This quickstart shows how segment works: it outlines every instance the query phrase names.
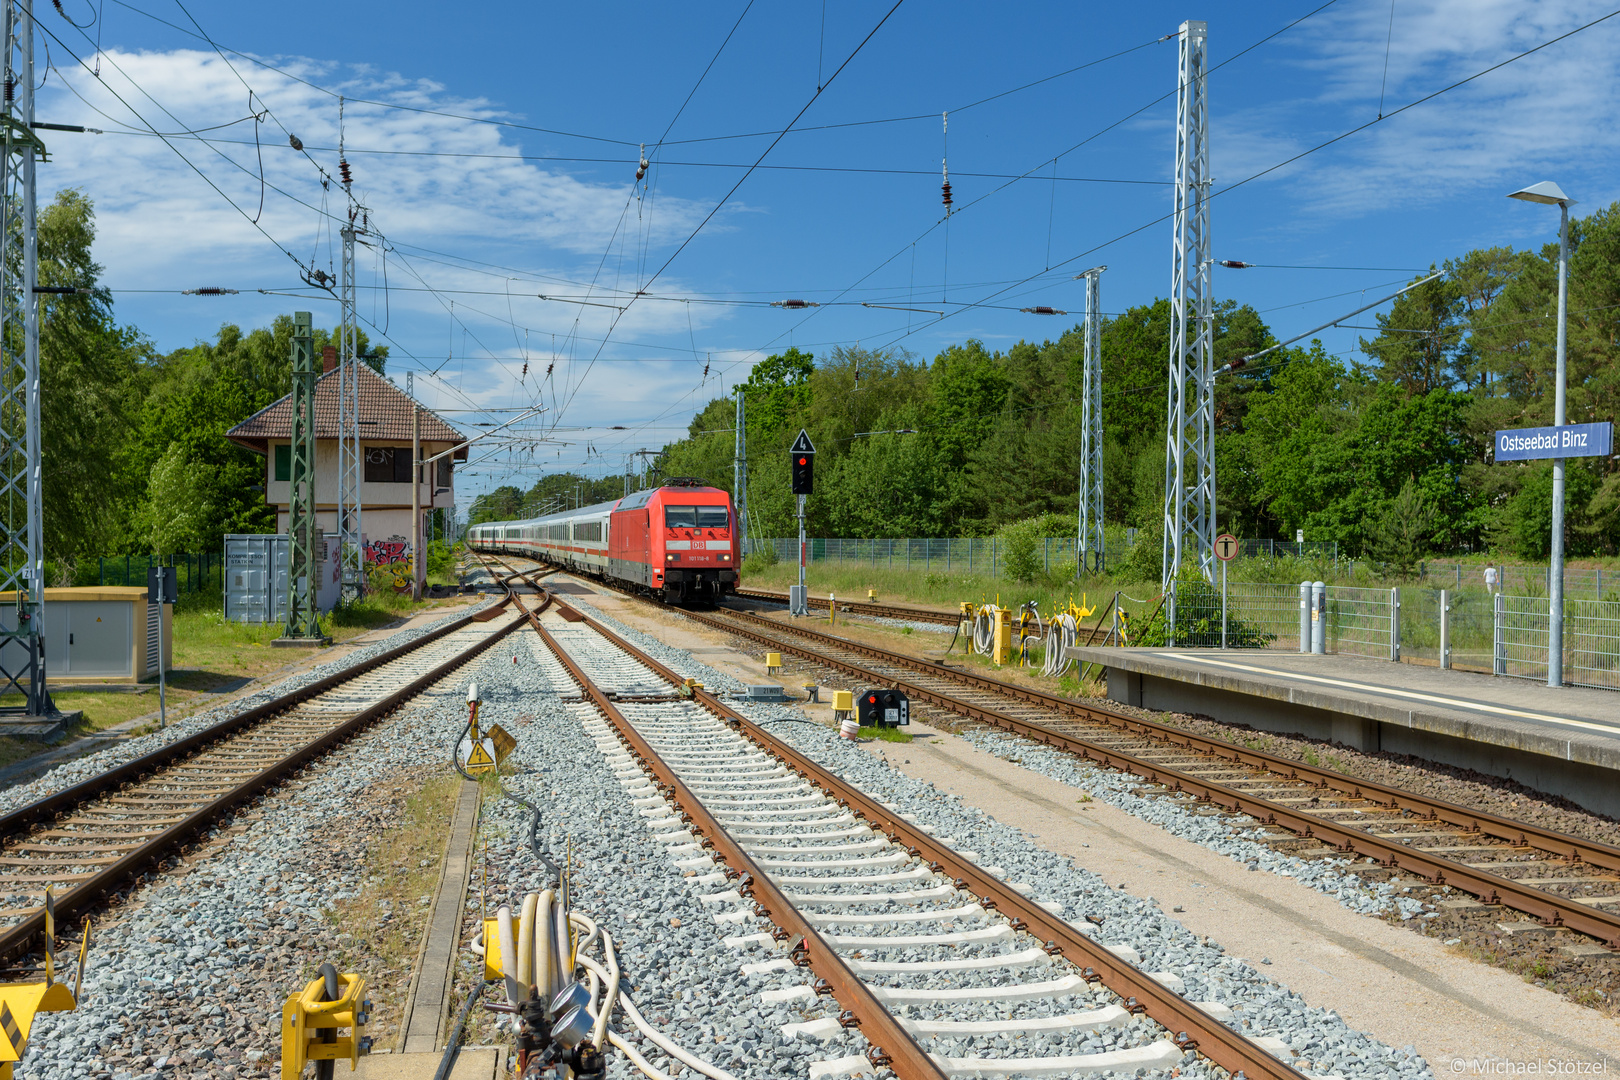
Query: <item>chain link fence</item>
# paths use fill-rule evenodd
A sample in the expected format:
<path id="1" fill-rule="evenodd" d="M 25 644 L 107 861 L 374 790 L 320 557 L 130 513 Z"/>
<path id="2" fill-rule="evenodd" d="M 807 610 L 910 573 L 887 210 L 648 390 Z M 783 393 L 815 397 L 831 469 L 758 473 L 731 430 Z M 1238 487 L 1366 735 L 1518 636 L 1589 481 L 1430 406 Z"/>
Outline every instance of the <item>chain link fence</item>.
<path id="1" fill-rule="evenodd" d="M 897 538 L 893 539 L 813 538 L 805 540 L 808 561 L 898 569 L 917 569 L 1002 576 L 1005 546 L 999 537 L 967 538 Z M 1317 557 L 1335 561 L 1338 557 L 1336 542 L 1289 543 L 1266 540 L 1242 540 L 1244 557 L 1267 559 Z M 1077 541 L 1072 537 L 1050 537 L 1039 540 L 1037 554 L 1045 571 L 1076 565 Z M 749 538 L 745 543 L 745 553 L 765 549 L 773 550 L 777 561 L 797 563 L 799 555 L 797 538 Z M 1136 543 L 1133 535 L 1125 540 L 1110 540 L 1104 545 L 1105 566 L 1124 560 Z"/>

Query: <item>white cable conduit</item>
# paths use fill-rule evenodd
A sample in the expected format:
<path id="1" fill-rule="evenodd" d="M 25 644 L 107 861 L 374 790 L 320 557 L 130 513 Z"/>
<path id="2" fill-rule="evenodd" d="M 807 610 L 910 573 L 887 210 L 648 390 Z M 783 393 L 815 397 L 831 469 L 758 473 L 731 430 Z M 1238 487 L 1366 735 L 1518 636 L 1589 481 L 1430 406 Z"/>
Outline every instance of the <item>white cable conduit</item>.
<path id="1" fill-rule="evenodd" d="M 972 628 L 972 646 L 975 653 L 990 656 L 994 646 L 994 609 L 987 606 L 980 606 L 974 613 Z"/>
<path id="2" fill-rule="evenodd" d="M 1074 662 L 1065 657 L 1065 650 L 1074 645 L 1077 638 L 1078 627 L 1072 614 L 1064 613 L 1053 618 L 1048 624 L 1044 648 L 1043 675 L 1054 678 L 1062 676 Z"/>
<path id="3" fill-rule="evenodd" d="M 650 1080 L 672 1080 L 669 1074 L 650 1064 L 636 1048 L 607 1025 L 615 1006 L 620 1006 L 636 1028 L 671 1057 L 711 1080 L 739 1080 L 732 1074 L 692 1054 L 648 1023 L 627 993 L 620 989 L 621 972 L 611 936 L 590 918 L 578 912 L 568 912 L 568 922 L 583 935 L 578 942 L 576 960 L 590 978 L 592 1000 L 586 1011 L 593 1017 L 592 1042 L 599 1047 L 610 1044 L 618 1048 Z M 552 960 L 564 959 L 554 951 L 546 956 L 548 942 L 553 950 L 570 936 L 551 919 L 556 902 L 550 889 L 538 896 L 527 895 L 520 910 L 519 921 L 515 926 L 510 906 L 504 905 L 497 909 L 497 933 L 503 957 L 522 957 L 518 944 L 526 933 L 534 943 L 533 968 L 538 993 L 545 994 L 545 987 L 538 985 L 548 966 L 554 976 L 558 971 Z M 479 957 L 487 956 L 481 929 L 468 947 Z M 583 954 L 600 939 L 603 963 Z M 514 976 L 506 976 L 508 1000 L 515 1003 L 514 986 L 519 980 Z M 562 990 L 559 984 L 552 995 Z"/>

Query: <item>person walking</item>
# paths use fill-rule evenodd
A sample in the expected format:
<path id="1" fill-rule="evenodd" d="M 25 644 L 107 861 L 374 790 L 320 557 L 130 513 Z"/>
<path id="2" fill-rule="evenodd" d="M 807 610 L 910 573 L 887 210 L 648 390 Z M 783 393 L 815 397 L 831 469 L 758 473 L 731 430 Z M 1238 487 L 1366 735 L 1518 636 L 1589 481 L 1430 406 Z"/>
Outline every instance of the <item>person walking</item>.
<path id="1" fill-rule="evenodd" d="M 1488 592 L 1493 594 L 1497 591 L 1498 579 L 1498 572 L 1494 564 L 1487 564 L 1484 569 L 1484 578 Z"/>

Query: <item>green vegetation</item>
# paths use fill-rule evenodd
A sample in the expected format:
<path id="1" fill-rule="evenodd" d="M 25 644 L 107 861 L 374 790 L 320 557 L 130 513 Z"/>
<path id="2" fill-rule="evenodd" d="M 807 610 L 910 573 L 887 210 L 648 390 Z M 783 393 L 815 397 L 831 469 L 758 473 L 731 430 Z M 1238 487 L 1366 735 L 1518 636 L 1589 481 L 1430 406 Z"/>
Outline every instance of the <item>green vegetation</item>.
<path id="1" fill-rule="evenodd" d="M 1493 463 L 1489 435 L 1497 428 L 1550 424 L 1557 245 L 1538 250 L 1478 249 L 1443 263 L 1448 276 L 1402 296 L 1364 342 L 1365 364 L 1330 356 L 1317 344 L 1280 350 L 1258 363 L 1220 376 L 1216 389 L 1220 527 L 1244 537 L 1336 541 L 1345 556 L 1379 560 L 1400 573 L 1438 552 L 1494 552 L 1511 559 L 1545 559 L 1550 525 L 1550 469 L 1547 463 Z M 974 340 L 949 347 L 928 361 L 905 352 L 838 348 L 819 358 L 791 349 L 757 364 L 746 385 L 751 514 L 762 536 L 795 535 L 785 449 L 801 426 L 818 446 L 817 492 L 807 505 L 810 535 L 866 538 L 1000 536 L 1007 542 L 1009 580 L 1034 582 L 1027 541 L 1052 527 L 1042 516 L 1055 514 L 1063 535 L 1073 536 L 1082 338 L 1078 327 L 1051 341 L 1021 342 L 999 353 Z M 1164 408 L 1170 305 L 1158 299 L 1102 321 L 1107 521 L 1145 530 L 1120 579 L 1157 582 L 1164 474 Z M 1569 420 L 1610 420 L 1620 408 L 1620 341 L 1613 333 L 1613 310 L 1620 305 L 1620 210 L 1620 203 L 1571 224 Z M 1568 552 L 1577 558 L 1620 551 L 1620 466 L 1608 459 L 1573 459 L 1569 466 Z M 660 475 L 691 475 L 731 487 L 734 402 L 717 398 L 692 418 L 689 436 L 667 446 L 655 466 Z M 1254 309 L 1227 300 L 1216 309 L 1215 367 L 1274 343 L 1275 335 Z"/>
<path id="2" fill-rule="evenodd" d="M 44 464 L 44 541 L 48 584 L 95 583 L 95 556 L 219 550 L 224 533 L 274 531 L 274 515 L 263 500 L 264 459 L 225 440 L 226 430 L 289 392 L 291 315 L 277 316 L 270 328 L 245 331 L 232 324 L 222 325 L 214 338 L 163 354 L 138 329 L 116 323 L 111 294 L 100 283 L 102 268 L 91 255 L 96 232 L 93 203 L 79 191 L 65 190 L 39 212 L 40 285 L 77 287 L 88 292 L 41 296 L 41 443 L 49 449 Z M 387 349 L 370 347 L 362 333 L 359 348 L 380 371 Z M 332 340 L 336 331 L 316 330 L 316 351 Z"/>
<path id="3" fill-rule="evenodd" d="M 858 729 L 858 737 L 866 739 L 876 739 L 880 741 L 896 743 L 908 743 L 912 741 L 912 736 L 899 727 L 883 727 L 863 726 Z"/>

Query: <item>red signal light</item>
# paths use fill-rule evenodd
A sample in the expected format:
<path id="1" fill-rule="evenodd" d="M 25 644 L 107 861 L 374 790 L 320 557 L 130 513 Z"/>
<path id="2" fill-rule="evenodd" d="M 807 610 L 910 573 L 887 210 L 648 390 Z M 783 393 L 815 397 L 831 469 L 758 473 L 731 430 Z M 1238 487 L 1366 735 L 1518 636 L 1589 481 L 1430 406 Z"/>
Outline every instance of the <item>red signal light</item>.
<path id="1" fill-rule="evenodd" d="M 807 459 L 803 457 L 800 457 L 798 464 L 802 466 L 807 463 Z"/>
<path id="2" fill-rule="evenodd" d="M 869 696 L 869 703 L 875 704 L 878 701 L 874 694 L 873 696 Z"/>

